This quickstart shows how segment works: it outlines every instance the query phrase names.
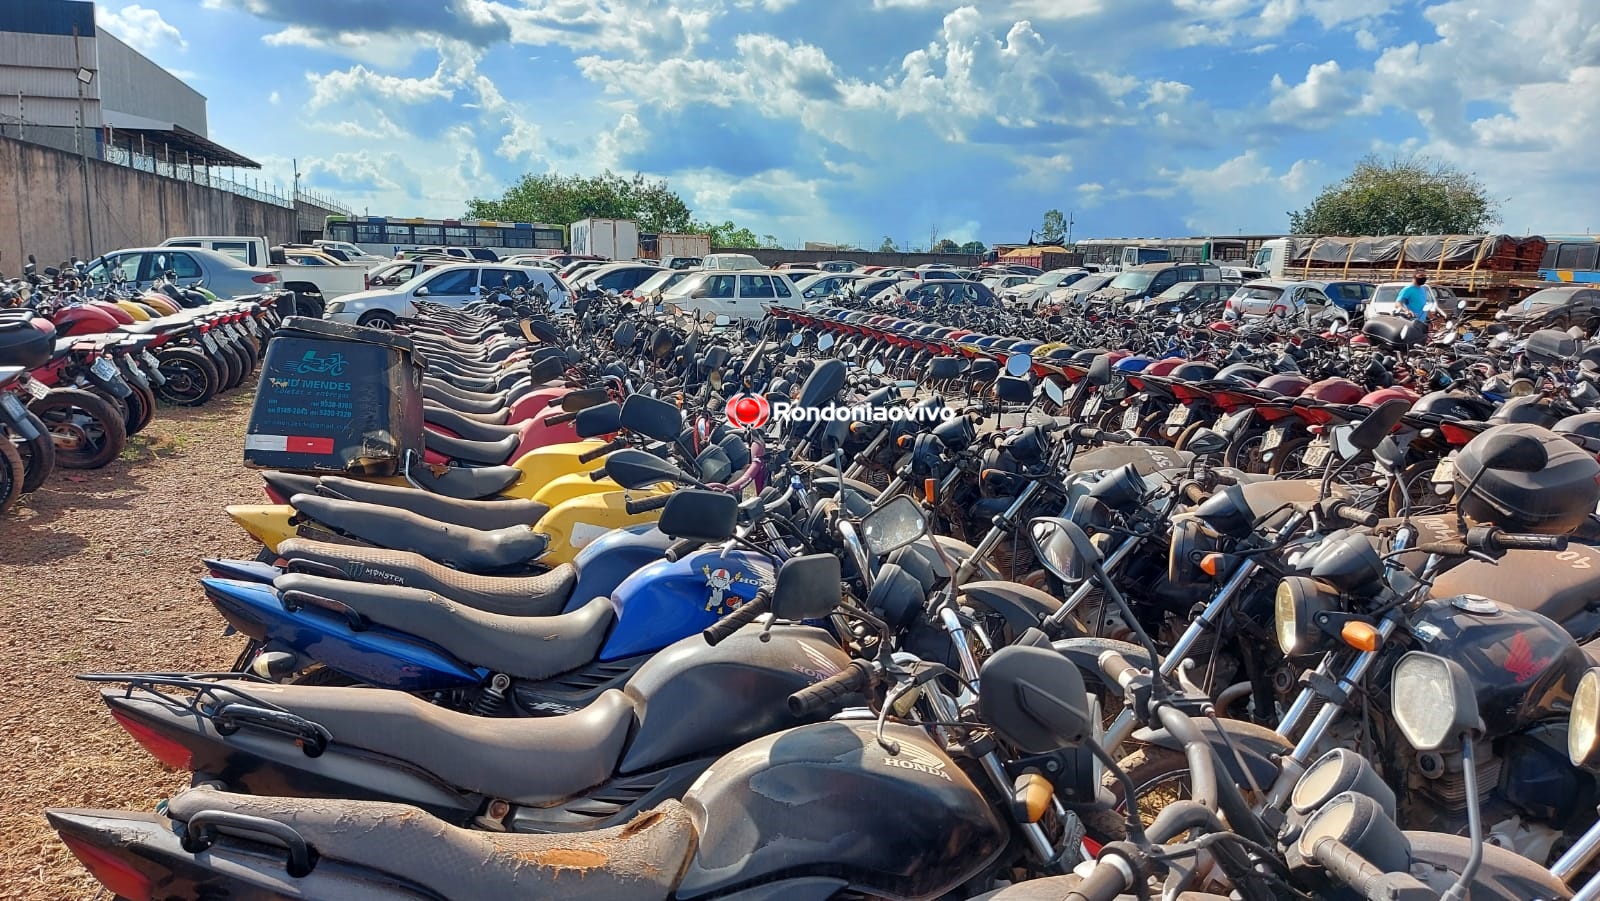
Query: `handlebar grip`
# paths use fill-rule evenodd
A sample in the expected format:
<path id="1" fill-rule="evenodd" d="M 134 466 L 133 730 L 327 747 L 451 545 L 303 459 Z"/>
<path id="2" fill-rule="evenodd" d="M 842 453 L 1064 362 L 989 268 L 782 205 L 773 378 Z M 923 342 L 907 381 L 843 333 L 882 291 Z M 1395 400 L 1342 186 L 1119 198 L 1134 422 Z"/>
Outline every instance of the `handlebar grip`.
<path id="1" fill-rule="evenodd" d="M 1385 875 L 1383 871 L 1366 860 L 1356 851 L 1334 838 L 1324 838 L 1316 842 L 1313 851 L 1313 856 L 1335 880 L 1348 886 L 1364 896 L 1374 897 L 1370 890 L 1383 882 Z"/>
<path id="2" fill-rule="evenodd" d="M 671 495 L 663 494 L 637 501 L 629 500 L 625 502 L 625 510 L 630 515 L 634 515 L 664 508 L 670 499 Z"/>
<path id="3" fill-rule="evenodd" d="M 1199 505 L 1209 498 L 1209 494 L 1202 489 L 1198 484 L 1191 482 L 1183 487 L 1182 492 L 1183 496 L 1190 504 Z"/>
<path id="4" fill-rule="evenodd" d="M 670 562 L 676 562 L 683 556 L 693 551 L 705 543 L 695 539 L 684 539 L 672 544 L 663 554 L 664 559 Z"/>
<path id="5" fill-rule="evenodd" d="M 1458 539 L 1448 541 L 1432 542 L 1419 544 L 1413 549 L 1426 554 L 1435 554 L 1443 556 L 1463 556 L 1467 554 L 1469 549 L 1464 541 Z"/>
<path id="6" fill-rule="evenodd" d="M 1359 509 L 1354 505 L 1347 502 L 1337 502 L 1332 508 L 1334 514 L 1356 525 L 1370 528 L 1378 525 L 1380 518 L 1377 514 Z"/>
<path id="7" fill-rule="evenodd" d="M 591 480 L 597 482 L 609 477 L 609 473 L 604 465 L 600 466 L 588 473 Z"/>
<path id="8" fill-rule="evenodd" d="M 843 671 L 791 694 L 788 698 L 787 705 L 792 716 L 801 717 L 809 715 L 843 697 L 861 691 L 871 684 L 873 674 L 871 664 L 861 660 L 853 660 Z"/>
<path id="9" fill-rule="evenodd" d="M 1073 890 L 1065 896 L 1065 901 L 1113 901 L 1132 887 L 1128 875 L 1119 864 L 1126 865 L 1119 857 L 1113 860 L 1102 857 L 1095 865 L 1091 872 Z"/>
<path id="10" fill-rule="evenodd" d="M 1117 651 L 1107 651 L 1100 655 L 1098 662 L 1103 672 L 1114 684 L 1121 685 L 1125 678 L 1138 670 Z"/>
<path id="11" fill-rule="evenodd" d="M 1562 535 L 1551 535 L 1553 536 L 1514 533 L 1497 533 L 1494 540 L 1503 549 L 1514 549 L 1563 551 L 1567 549 L 1569 542 L 1568 536 Z"/>
<path id="12" fill-rule="evenodd" d="M 549 416 L 545 418 L 546 424 L 555 425 L 563 424 L 572 421 L 576 419 L 580 411 L 563 411 Z"/>
<path id="13" fill-rule="evenodd" d="M 715 646 L 733 634 L 745 625 L 753 622 L 770 609 L 770 596 L 766 589 L 761 589 L 752 600 L 742 605 L 707 628 L 702 633 L 707 644 Z"/>
<path id="14" fill-rule="evenodd" d="M 600 458 L 612 452 L 623 448 L 626 444 L 620 439 L 616 439 L 602 446 L 583 453 L 579 455 L 578 460 L 581 463 L 588 463 Z"/>

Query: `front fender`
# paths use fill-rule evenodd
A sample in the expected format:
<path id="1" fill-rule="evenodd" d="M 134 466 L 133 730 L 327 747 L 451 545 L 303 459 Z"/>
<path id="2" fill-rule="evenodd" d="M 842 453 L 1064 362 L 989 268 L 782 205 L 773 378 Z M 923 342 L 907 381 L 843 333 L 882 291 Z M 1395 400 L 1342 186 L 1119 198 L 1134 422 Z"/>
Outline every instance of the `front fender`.
<path id="1" fill-rule="evenodd" d="M 1076 664 L 1083 673 L 1097 684 L 1103 684 L 1114 695 L 1121 697 L 1121 685 L 1107 683 L 1098 661 L 1100 656 L 1107 651 L 1116 651 L 1134 666 L 1146 669 L 1152 668 L 1151 657 L 1142 647 L 1128 642 L 1113 639 L 1089 636 L 1063 639 L 1052 643 L 1052 648 Z"/>
<path id="2" fill-rule="evenodd" d="M 1238 720 L 1197 719 L 1193 722 L 1205 737 L 1217 759 L 1239 787 L 1249 787 L 1252 783 L 1265 789 L 1277 779 L 1279 769 L 1273 758 L 1293 750 L 1293 744 L 1277 733 L 1262 726 Z M 1133 741 L 1184 752 L 1184 745 L 1164 729 L 1141 729 L 1132 734 Z M 1241 756 L 1249 773 L 1238 763 Z"/>
<path id="3" fill-rule="evenodd" d="M 1027 629 L 1039 627 L 1041 622 L 1060 608 L 1062 602 L 1047 593 L 1028 586 L 1012 582 L 985 580 L 964 583 L 961 587 L 961 591 L 971 603 L 983 606 L 1003 616 L 1010 631 L 1019 635 Z"/>

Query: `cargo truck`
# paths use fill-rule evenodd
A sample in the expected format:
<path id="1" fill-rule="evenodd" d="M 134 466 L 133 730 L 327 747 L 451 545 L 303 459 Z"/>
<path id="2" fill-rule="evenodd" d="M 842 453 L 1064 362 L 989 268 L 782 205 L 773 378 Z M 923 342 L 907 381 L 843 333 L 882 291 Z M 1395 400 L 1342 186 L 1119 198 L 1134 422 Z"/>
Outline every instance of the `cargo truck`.
<path id="1" fill-rule="evenodd" d="M 638 258 L 640 247 L 638 226 L 634 220 L 591 218 L 572 223 L 570 227 L 570 247 L 573 254 L 597 256 L 612 260 L 632 260 Z"/>
<path id="2" fill-rule="evenodd" d="M 1430 284 L 1452 289 L 1461 299 L 1468 313 L 1476 313 L 1514 302 L 1542 287 L 1539 269 L 1548 242 L 1540 236 L 1517 237 L 1506 235 L 1420 235 L 1416 236 L 1298 236 L 1266 240 L 1256 252 L 1254 262 L 1271 279 L 1359 281 L 1379 283 L 1410 279 L 1416 271 L 1426 272 Z"/>

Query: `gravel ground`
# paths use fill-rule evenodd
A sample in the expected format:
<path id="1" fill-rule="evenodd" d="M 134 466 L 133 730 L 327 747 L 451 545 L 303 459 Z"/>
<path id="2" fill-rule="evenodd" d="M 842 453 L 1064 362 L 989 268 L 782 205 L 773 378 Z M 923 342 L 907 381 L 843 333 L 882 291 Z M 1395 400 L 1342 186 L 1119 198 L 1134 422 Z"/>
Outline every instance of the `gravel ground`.
<path id="1" fill-rule="evenodd" d="M 223 512 L 224 504 L 260 502 L 260 478 L 240 462 L 252 387 L 246 384 L 198 409 L 163 407 L 145 432 L 132 438 L 120 460 L 99 471 L 58 470 L 41 490 L 25 498 L 0 525 L 0 719 L 0 897 L 35 899 L 84 899 L 106 897 L 49 830 L 42 812 L 48 806 L 148 809 L 186 784 L 187 776 L 165 771 L 109 718 L 93 687 L 72 677 L 86 671 L 176 670 L 203 671 L 228 668 L 243 640 L 221 636 L 223 623 L 198 589 L 202 556 L 253 557 L 258 548 Z"/>

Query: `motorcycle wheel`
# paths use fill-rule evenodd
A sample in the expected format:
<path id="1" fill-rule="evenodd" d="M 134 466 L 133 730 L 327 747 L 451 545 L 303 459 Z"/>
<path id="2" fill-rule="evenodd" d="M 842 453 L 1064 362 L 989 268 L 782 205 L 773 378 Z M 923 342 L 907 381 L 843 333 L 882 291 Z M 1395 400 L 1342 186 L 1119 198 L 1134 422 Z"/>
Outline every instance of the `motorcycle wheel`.
<path id="1" fill-rule="evenodd" d="M 47 427 L 30 411 L 28 415 L 39 433 L 37 437 L 30 441 L 22 439 L 14 434 L 9 436 L 23 463 L 24 473 L 22 490 L 25 494 L 39 489 L 56 467 L 56 456 L 54 443 Z"/>
<path id="2" fill-rule="evenodd" d="M 157 353 L 160 369 L 167 381 L 156 389 L 157 396 L 165 402 L 179 406 L 198 406 L 208 402 L 216 393 L 221 380 L 218 371 L 210 359 L 199 349 L 179 346 L 165 349 Z"/>
<path id="3" fill-rule="evenodd" d="M 102 397 L 82 389 L 57 389 L 30 405 L 30 409 L 47 427 L 55 444 L 57 463 L 65 469 L 98 469 L 115 460 L 125 447 L 127 436 L 125 425 L 115 408 Z"/>
<path id="4" fill-rule="evenodd" d="M 123 405 L 126 409 L 124 420 L 127 434 L 131 436 L 143 430 L 154 419 L 156 399 L 153 390 L 131 383 L 132 393 L 124 401 Z"/>
<path id="5" fill-rule="evenodd" d="M 1387 498 L 1387 515 L 1398 518 L 1407 507 L 1407 495 L 1409 494 L 1409 516 L 1444 513 L 1452 509 L 1452 492 L 1441 495 L 1434 491 L 1431 477 L 1438 465 L 1438 460 L 1425 460 L 1407 465 L 1398 478 L 1391 483 Z"/>
<path id="6" fill-rule="evenodd" d="M 216 369 L 218 378 L 216 393 L 220 394 L 228 390 L 236 381 L 233 372 L 234 366 L 231 356 L 219 345 L 218 350 L 207 354 L 208 359 L 212 362 Z"/>
<path id="7" fill-rule="evenodd" d="M 23 493 L 25 475 L 23 462 L 16 446 L 9 441 L 0 441 L 0 516 L 10 510 Z"/>
<path id="8" fill-rule="evenodd" d="M 1162 809 L 1174 802 L 1191 796 L 1190 771 L 1187 759 L 1183 752 L 1157 746 L 1145 746 L 1134 751 L 1119 763 L 1134 785 L 1142 823 L 1148 828 Z M 1122 783 L 1111 774 L 1107 774 L 1104 783 L 1115 799 L 1113 809 L 1087 812 L 1082 819 L 1090 835 L 1100 841 L 1120 840 L 1126 837 L 1126 802 Z"/>
<path id="9" fill-rule="evenodd" d="M 224 391 L 232 390 L 242 382 L 244 375 L 244 362 L 242 354 L 231 341 L 219 345 L 219 356 L 225 359 L 228 367 L 228 376 L 223 387 Z"/>
<path id="10" fill-rule="evenodd" d="M 1253 428 L 1235 436 L 1224 453 L 1224 465 L 1251 473 L 1266 474 L 1266 463 L 1260 460 L 1260 447 L 1268 431 L 1264 428 Z"/>
<path id="11" fill-rule="evenodd" d="M 1288 478 L 1311 478 L 1307 475 L 1303 457 L 1304 451 L 1312 442 L 1311 436 L 1296 436 L 1284 440 L 1273 452 L 1273 459 L 1267 463 L 1268 474 Z"/>

